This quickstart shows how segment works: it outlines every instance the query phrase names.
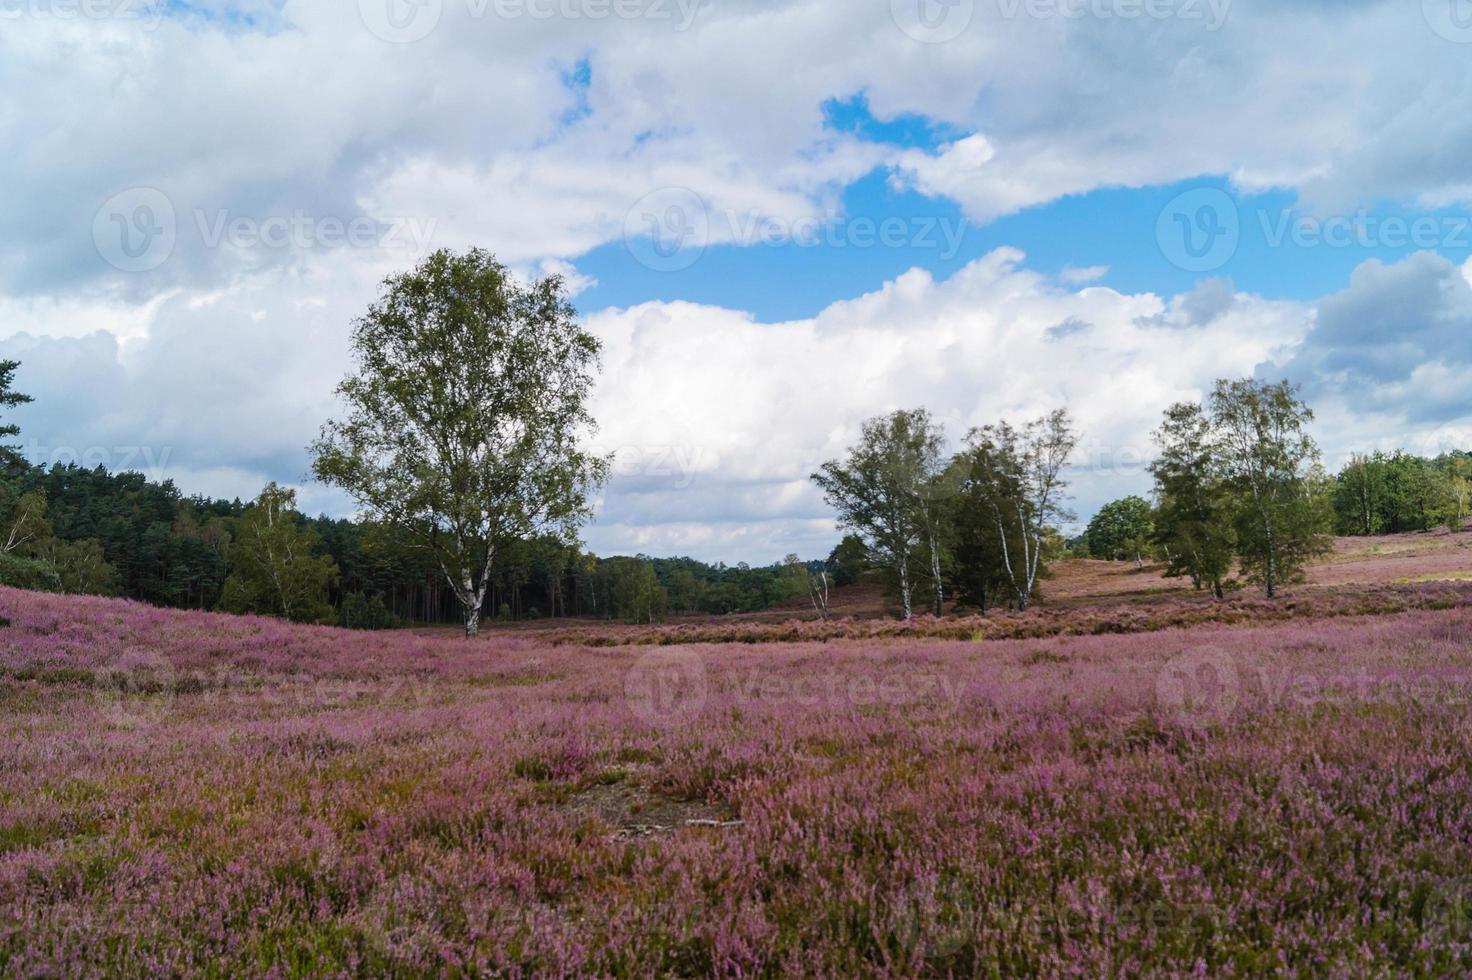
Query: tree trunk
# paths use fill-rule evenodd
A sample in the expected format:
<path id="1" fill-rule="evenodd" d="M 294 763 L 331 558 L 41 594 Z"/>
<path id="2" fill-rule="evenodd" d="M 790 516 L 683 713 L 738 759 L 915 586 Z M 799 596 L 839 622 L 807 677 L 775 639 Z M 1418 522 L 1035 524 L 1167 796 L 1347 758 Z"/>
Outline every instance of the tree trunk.
<path id="1" fill-rule="evenodd" d="M 465 636 L 468 638 L 474 638 L 478 635 L 480 615 L 480 609 L 476 606 L 467 605 L 465 615 Z"/>
<path id="2" fill-rule="evenodd" d="M 902 605 L 902 618 L 907 621 L 912 618 L 912 600 L 909 574 L 908 553 L 901 555 L 899 566 L 900 586 Z"/>

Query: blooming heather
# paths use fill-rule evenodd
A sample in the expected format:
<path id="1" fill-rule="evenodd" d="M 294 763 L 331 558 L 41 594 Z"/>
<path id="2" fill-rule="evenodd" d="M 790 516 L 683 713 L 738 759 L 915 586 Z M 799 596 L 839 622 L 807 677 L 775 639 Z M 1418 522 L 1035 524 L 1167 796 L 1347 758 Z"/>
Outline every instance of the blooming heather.
<path id="1" fill-rule="evenodd" d="M 1472 967 L 1472 647 L 1467 606 L 1147 632 L 977 641 L 884 637 L 749 644 L 591 647 L 493 635 L 479 640 L 361 633 L 0 590 L 0 720 L 0 975 L 439 975 L 1195 975 L 1461 973 Z"/>

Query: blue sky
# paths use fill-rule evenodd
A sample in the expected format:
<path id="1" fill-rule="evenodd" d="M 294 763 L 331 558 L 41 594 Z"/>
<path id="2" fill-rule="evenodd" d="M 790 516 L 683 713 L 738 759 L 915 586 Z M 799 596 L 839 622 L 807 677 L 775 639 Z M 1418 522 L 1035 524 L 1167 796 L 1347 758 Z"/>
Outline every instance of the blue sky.
<path id="1" fill-rule="evenodd" d="M 12 7 L 0 36 L 0 131 L 16 151 L 0 164 L 0 354 L 23 361 L 19 382 L 37 401 L 16 412 L 31 457 L 140 467 L 189 491 L 249 498 L 269 479 L 297 486 L 305 508 L 347 515 L 351 502 L 307 479 L 306 446 L 337 406 L 332 391 L 347 369 L 350 325 L 388 276 L 437 248 L 488 247 L 522 275 L 564 274 L 605 358 L 595 401 L 599 444 L 619 460 L 584 539 L 599 554 L 641 552 L 760 562 L 825 553 L 838 533 L 808 474 L 849 446 L 866 416 L 923 404 L 958 438 L 969 426 L 1069 407 L 1085 440 L 1070 477 L 1080 518 L 1114 496 L 1148 491 L 1149 435 L 1165 407 L 1228 375 L 1288 376 L 1305 388 L 1328 462 L 1352 450 L 1401 446 L 1427 452 L 1472 444 L 1471 117 L 1472 37 L 1450 0 L 1349 0 L 1336 4 L 1233 0 L 1095 0 L 1081 8 L 962 0 L 752 0 L 748 3 L 408 0 L 206 0 L 58 5 Z"/>
<path id="2" fill-rule="evenodd" d="M 813 317 L 831 302 L 860 294 L 916 266 L 943 278 L 1001 246 L 1021 248 L 1031 267 L 1048 273 L 1107 266 L 1099 281 L 1123 292 L 1171 295 L 1190 291 L 1204 275 L 1228 277 L 1242 290 L 1273 298 L 1311 300 L 1343 288 L 1355 268 L 1371 258 L 1394 263 L 1428 247 L 1460 265 L 1472 255 L 1472 228 L 1466 207 L 1422 208 L 1378 200 L 1322 216 L 1302 207 L 1293 190 L 1240 191 L 1225 175 L 1209 175 L 1148 187 L 1101 189 L 1069 196 L 985 223 L 968 219 L 959 203 L 895 186 L 882 166 L 843 188 L 824 233 L 811 243 L 709 244 L 689 267 L 672 272 L 650 269 L 621 240 L 594 249 L 577 259 L 578 270 L 598 280 L 578 300 L 588 310 L 674 299 L 744 309 L 767 321 Z M 1156 230 L 1160 216 L 1180 195 L 1202 188 L 1220 190 L 1231 199 L 1240 236 L 1234 252 L 1205 272 L 1179 266 L 1162 246 Z M 861 95 L 825 106 L 829 128 L 889 147 L 935 151 L 970 134 L 914 114 L 878 121 Z M 876 224 L 895 217 L 910 222 L 916 240 L 897 245 L 854 243 L 850 228 L 855 220 Z"/>

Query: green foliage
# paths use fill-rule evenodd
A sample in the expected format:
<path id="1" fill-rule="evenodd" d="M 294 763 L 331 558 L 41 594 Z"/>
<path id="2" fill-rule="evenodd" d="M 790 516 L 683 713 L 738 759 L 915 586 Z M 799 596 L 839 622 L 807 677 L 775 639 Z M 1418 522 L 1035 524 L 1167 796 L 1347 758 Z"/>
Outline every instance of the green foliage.
<path id="1" fill-rule="evenodd" d="M 838 512 L 838 525 L 855 533 L 866 543 L 873 562 L 889 572 L 900 600 L 902 616 L 910 619 L 917 561 L 925 550 L 935 551 L 938 511 L 930 493 L 934 479 L 943 471 L 942 434 L 925 410 L 899 411 L 864 422 L 858 444 L 851 448 L 846 459 L 829 461 L 811 477 L 823 492 L 826 502 Z"/>
<path id="2" fill-rule="evenodd" d="M 661 584 L 653 566 L 649 561 L 637 558 L 616 558 L 609 561 L 612 580 L 612 598 L 614 611 L 618 617 L 630 623 L 651 623 L 662 620 L 668 611 L 669 600 L 667 592 Z"/>
<path id="3" fill-rule="evenodd" d="M 104 559 L 117 573 L 113 594 L 162 605 L 192 608 L 214 608 L 228 571 L 226 556 L 234 516 L 244 508 L 240 503 L 182 497 L 171 482 L 154 483 L 137 473 L 110 474 L 100 467 L 91 470 L 71 465 L 55 465 L 49 469 L 32 468 L 21 473 L 17 480 L 23 491 L 41 493 L 47 502 L 46 517 L 56 538 L 66 542 L 97 541 Z"/>
<path id="4" fill-rule="evenodd" d="M 1138 496 L 1129 496 L 1104 505 L 1088 524 L 1085 534 L 1088 552 L 1092 557 L 1113 560 L 1131 560 L 1141 563 L 1151 552 L 1155 531 L 1153 510 L 1149 502 Z"/>
<path id="5" fill-rule="evenodd" d="M 844 536 L 831 552 L 825 564 L 829 570 L 836 586 L 846 586 L 860 581 L 873 570 L 867 547 L 859 536 L 851 533 Z"/>
<path id="6" fill-rule="evenodd" d="M 1281 584 L 1301 580 L 1306 563 L 1331 547 L 1326 533 L 1332 525 L 1327 482 L 1318 463 L 1318 448 L 1305 429 L 1314 416 L 1289 382 L 1267 383 L 1249 379 L 1218 381 L 1206 407 L 1187 404 L 1173 405 L 1157 435 L 1163 453 L 1152 468 L 1160 501 L 1155 539 L 1168 556 L 1169 575 L 1189 574 L 1197 586 L 1209 585 L 1220 598 L 1229 561 L 1235 554 L 1242 574 L 1272 597 Z"/>
<path id="7" fill-rule="evenodd" d="M 40 591 L 57 592 L 63 591 L 61 581 L 55 570 L 42 561 L 11 553 L 0 553 L 0 585 L 16 588 Z"/>
<path id="8" fill-rule="evenodd" d="M 272 483 L 268 484 L 251 507 L 238 519 L 235 538 L 230 550 L 230 572 L 220 600 L 221 608 L 229 612 L 273 615 L 299 622 L 330 622 L 336 618 L 327 600 L 328 588 L 338 577 L 338 568 L 329 556 L 316 555 L 320 542 L 315 530 L 305 523 L 295 511 L 295 492 Z"/>
<path id="9" fill-rule="evenodd" d="M 1151 467 L 1159 503 L 1154 518 L 1154 542 L 1166 557 L 1167 577 L 1190 577 L 1196 589 L 1209 587 L 1218 598 L 1222 598 L 1237 546 L 1235 504 L 1212 421 L 1198 404 L 1179 403 L 1170 407 L 1155 437 L 1161 454 Z"/>
<path id="10" fill-rule="evenodd" d="M 401 620 L 388 609 L 381 594 L 366 595 L 361 591 L 345 593 L 337 617 L 338 625 L 351 629 L 374 630 L 394 629 L 403 625 Z"/>
<path id="11" fill-rule="evenodd" d="M 1375 535 L 1429 530 L 1442 525 L 1460 529 L 1467 515 L 1472 459 L 1463 454 L 1448 454 L 1433 460 L 1399 452 L 1353 456 L 1333 482 L 1331 494 L 1336 532 L 1348 535 Z"/>
<path id="12" fill-rule="evenodd" d="M 949 502 L 949 522 L 952 529 L 953 578 L 959 601 L 984 613 L 994 604 L 1017 601 L 1015 586 L 1003 556 L 1005 543 L 998 521 L 999 510 L 1014 507 L 1020 500 L 1021 488 L 1013 473 L 1002 471 L 994 446 L 984 439 L 977 439 L 951 462 L 951 469 L 959 491 Z"/>
<path id="13" fill-rule="evenodd" d="M 101 543 L 95 539 L 86 539 L 72 542 L 51 536 L 35 549 L 36 558 L 45 565 L 56 575 L 61 591 L 71 594 L 116 595 L 118 587 L 117 570 L 106 560 Z"/>
<path id="14" fill-rule="evenodd" d="M 0 360 L 0 407 L 11 408 L 33 401 L 31 397 L 13 390 L 15 374 L 21 363 L 14 360 Z M 11 444 L 0 444 L 0 469 L 12 470 L 25 468 L 26 464 L 17 447 Z M 18 435 L 20 431 L 19 426 L 14 423 L 0 424 L 0 439 L 7 439 Z"/>
<path id="15" fill-rule="evenodd" d="M 523 287 L 491 254 L 475 249 L 463 254 L 437 250 L 412 271 L 388 278 L 383 296 L 355 324 L 352 345 L 358 368 L 337 389 L 348 410 L 345 418 L 328 422 L 312 448 L 316 478 L 346 490 L 374 521 L 397 527 L 433 556 L 465 612 L 466 634 L 475 634 L 498 550 L 514 539 L 529 540 L 546 533 L 568 541 L 589 513 L 588 494 L 606 477 L 608 462 L 581 449 L 580 440 L 594 425 L 586 408 L 599 352 L 599 341 L 579 326 L 561 277 L 552 276 Z"/>
<path id="16" fill-rule="evenodd" d="M 1060 409 L 1018 428 L 1005 421 L 972 430 L 967 439 L 967 449 L 954 460 L 950 478 L 957 492 L 950 508 L 963 599 L 984 608 L 989 599 L 1004 597 L 1024 610 L 1037 596 L 1037 582 L 1047 575 L 1047 561 L 1062 554 L 1065 546 L 1054 525 L 1074 517 L 1064 505 L 1066 484 L 1061 474 L 1078 441 L 1068 414 Z"/>

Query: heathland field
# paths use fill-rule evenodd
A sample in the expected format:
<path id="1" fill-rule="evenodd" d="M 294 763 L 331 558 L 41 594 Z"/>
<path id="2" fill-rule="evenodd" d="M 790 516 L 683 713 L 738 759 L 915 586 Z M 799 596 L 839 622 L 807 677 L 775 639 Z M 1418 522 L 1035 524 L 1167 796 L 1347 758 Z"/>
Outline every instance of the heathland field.
<path id="1" fill-rule="evenodd" d="M 1472 964 L 1472 533 L 1349 540 L 1273 603 L 1248 590 L 1219 603 L 1130 563 L 1062 562 L 1042 588 L 1048 602 L 1027 613 L 896 623 L 878 617 L 877 597 L 861 589 L 834 603 L 844 617 L 823 625 L 799 609 L 754 620 L 708 619 L 644 628 L 596 625 L 488 632 L 474 641 L 430 632 L 360 633 L 5 589 L 0 597 L 0 975 L 328 974 L 701 975 L 1331 974 L 1462 973 Z"/>

